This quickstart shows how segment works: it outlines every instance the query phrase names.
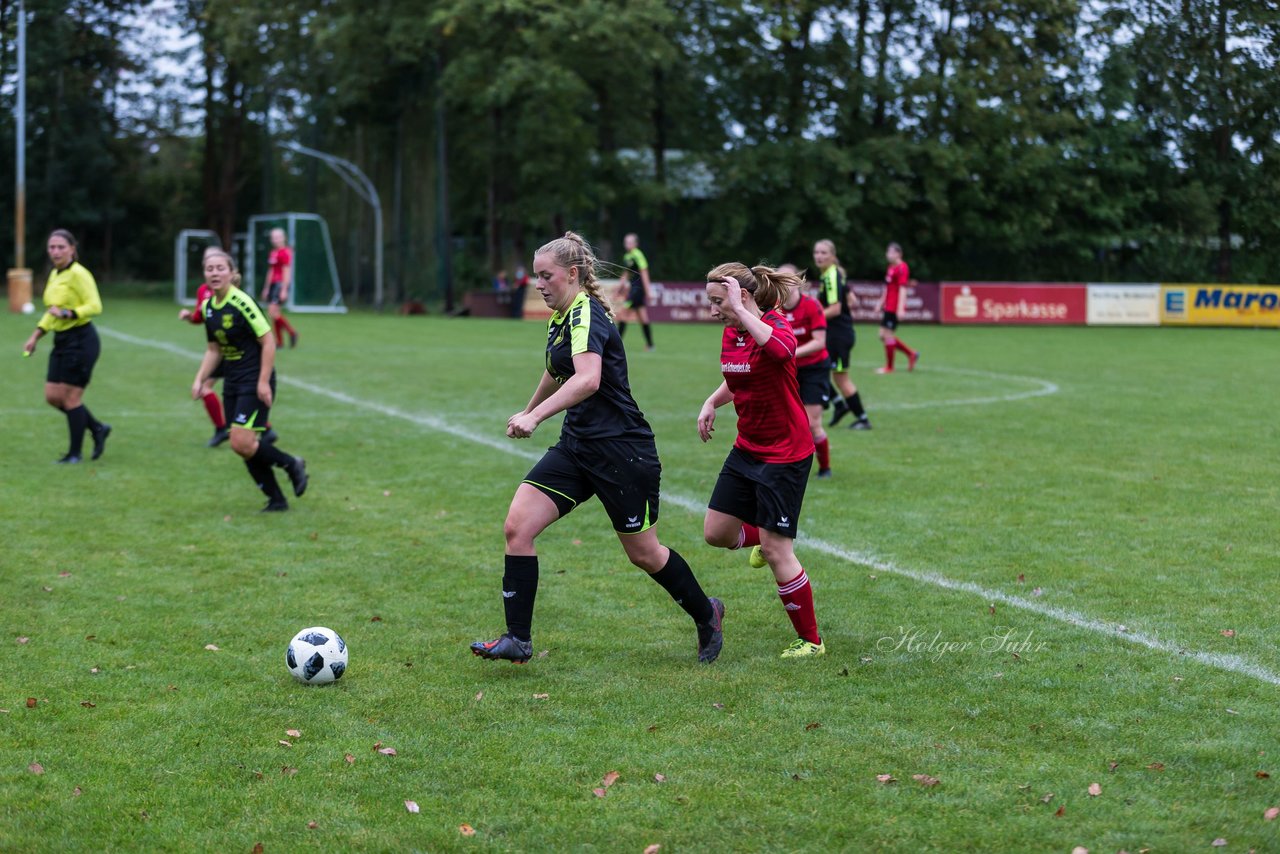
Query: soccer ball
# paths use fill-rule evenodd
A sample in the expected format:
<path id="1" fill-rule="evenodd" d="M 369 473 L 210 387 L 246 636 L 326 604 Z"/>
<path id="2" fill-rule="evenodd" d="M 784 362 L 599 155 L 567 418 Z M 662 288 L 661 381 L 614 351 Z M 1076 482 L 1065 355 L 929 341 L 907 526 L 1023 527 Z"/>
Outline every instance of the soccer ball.
<path id="1" fill-rule="evenodd" d="M 29 315 L 35 312 L 35 308 L 33 303 L 28 301 L 23 304 L 21 308 L 23 314 Z"/>
<path id="2" fill-rule="evenodd" d="M 323 627 L 311 627 L 299 631 L 289 644 L 286 655 L 286 665 L 293 676 L 305 684 L 325 684 L 333 682 L 343 675 L 348 661 L 348 651 L 342 638 L 333 630 Z"/>

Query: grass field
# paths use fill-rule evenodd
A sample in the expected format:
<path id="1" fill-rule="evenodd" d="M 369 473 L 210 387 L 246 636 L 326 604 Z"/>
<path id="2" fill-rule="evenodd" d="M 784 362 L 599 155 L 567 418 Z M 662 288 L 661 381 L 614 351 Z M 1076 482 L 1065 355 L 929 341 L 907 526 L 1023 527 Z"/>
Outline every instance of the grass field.
<path id="1" fill-rule="evenodd" d="M 702 508 L 732 438 L 730 414 L 709 447 L 696 440 L 698 405 L 718 381 L 718 332 L 712 327 L 658 327 L 658 351 L 632 356 L 631 383 L 656 432 L 665 470 L 661 536 L 690 560 L 707 591 L 727 602 L 725 653 L 711 668 L 696 665 L 692 626 L 661 589 L 627 564 L 598 503 L 588 504 L 544 534 L 533 662 L 521 668 L 472 658 L 466 644 L 501 632 L 501 523 L 516 483 L 558 432 L 558 419 L 520 443 L 503 438 L 506 417 L 524 405 L 540 374 L 543 331 L 537 324 L 467 319 L 298 316 L 303 346 L 281 354 L 276 424 L 282 449 L 308 458 L 312 487 L 288 514 L 258 515 L 262 501 L 231 451 L 203 447 L 210 425 L 188 392 L 203 340 L 166 303 L 110 299 L 100 323 L 105 351 L 85 400 L 115 431 L 102 461 L 65 468 L 50 464 L 65 451 L 65 421 L 41 401 L 48 340 L 32 360 L 18 359 L 31 319 L 0 315 L 3 543 L 0 590 L 0 850 L 481 850 L 663 850 L 1119 851 L 1280 850 L 1280 825 L 1263 814 L 1280 803 L 1280 665 L 1276 621 L 1280 465 L 1274 331 L 905 328 L 903 337 L 924 352 L 918 372 L 877 378 L 874 330 L 861 327 L 857 375 L 876 430 L 833 432 L 834 479 L 809 483 L 798 551 L 812 579 L 828 656 L 786 664 L 777 657 L 792 635 L 767 573 L 701 543 Z M 284 647 L 297 629 L 321 623 L 341 631 L 352 650 L 348 674 L 330 688 L 300 687 L 284 670 Z"/>

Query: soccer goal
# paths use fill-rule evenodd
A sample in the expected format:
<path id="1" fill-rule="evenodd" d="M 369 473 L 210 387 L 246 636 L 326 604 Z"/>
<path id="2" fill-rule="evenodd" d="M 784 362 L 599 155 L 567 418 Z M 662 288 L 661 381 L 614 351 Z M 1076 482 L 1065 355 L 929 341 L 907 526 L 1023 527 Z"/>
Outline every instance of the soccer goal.
<path id="1" fill-rule="evenodd" d="M 175 299 L 179 304 L 189 306 L 194 305 L 198 288 L 203 281 L 203 271 L 202 260 L 205 249 L 210 246 L 222 246 L 216 232 L 207 230 L 187 229 L 179 232 L 175 242 Z"/>
<path id="2" fill-rule="evenodd" d="M 345 313 L 347 309 L 343 303 L 341 288 L 328 227 L 323 218 L 316 214 L 289 212 L 251 216 L 248 221 L 247 240 L 241 267 L 244 279 L 242 287 L 256 297 L 260 295 L 268 267 L 268 256 L 271 249 L 270 232 L 275 228 L 283 228 L 293 251 L 292 283 L 287 302 L 287 307 L 296 312 Z"/>

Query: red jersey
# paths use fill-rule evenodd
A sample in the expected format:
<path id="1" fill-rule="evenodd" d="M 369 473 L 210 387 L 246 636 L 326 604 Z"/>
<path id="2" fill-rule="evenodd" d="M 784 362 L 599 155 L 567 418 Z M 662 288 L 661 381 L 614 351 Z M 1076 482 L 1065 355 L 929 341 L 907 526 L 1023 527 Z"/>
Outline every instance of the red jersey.
<path id="1" fill-rule="evenodd" d="M 270 251 L 268 259 L 269 270 L 267 284 L 278 284 L 284 282 L 284 272 L 291 264 L 292 255 L 290 247 L 282 247 Z"/>
<path id="2" fill-rule="evenodd" d="M 196 305 L 188 319 L 189 322 L 195 325 L 204 325 L 204 308 L 207 301 L 212 295 L 212 288 L 206 283 L 202 283 L 198 289 L 196 299 Z"/>
<path id="3" fill-rule="evenodd" d="M 787 463 L 799 461 L 814 453 L 815 448 L 808 424 L 808 419 L 799 395 L 794 354 L 797 347 L 795 334 L 779 310 L 770 310 L 763 315 L 764 322 L 773 327 L 773 334 L 764 346 L 759 345 L 748 332 L 727 326 L 722 337 L 721 368 L 738 416 L 738 437 L 734 445 L 764 463 Z"/>
<path id="4" fill-rule="evenodd" d="M 886 286 L 883 310 L 889 312 L 899 312 L 902 301 L 901 290 L 907 285 L 909 278 L 909 267 L 904 261 L 888 267 L 885 278 Z"/>
<path id="5" fill-rule="evenodd" d="M 790 310 L 783 310 L 783 314 L 791 326 L 797 342 L 797 349 L 813 340 L 814 331 L 827 329 L 827 321 L 823 307 L 812 297 L 802 294 L 798 303 Z M 824 362 L 830 357 L 825 347 L 816 352 L 796 358 L 796 367 L 800 368 Z"/>

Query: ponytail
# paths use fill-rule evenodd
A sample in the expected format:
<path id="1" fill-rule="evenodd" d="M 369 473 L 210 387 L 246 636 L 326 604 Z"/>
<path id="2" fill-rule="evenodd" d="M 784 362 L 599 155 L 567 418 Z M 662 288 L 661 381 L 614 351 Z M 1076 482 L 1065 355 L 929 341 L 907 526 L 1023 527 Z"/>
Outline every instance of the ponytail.
<path id="1" fill-rule="evenodd" d="M 589 243 L 578 233 L 568 230 L 563 237 L 551 240 L 538 249 L 534 255 L 550 254 L 554 259 L 556 264 L 565 268 L 577 268 L 581 290 L 602 306 L 610 320 L 614 320 L 614 313 L 610 304 L 602 295 L 596 273 L 599 263 Z"/>
<path id="2" fill-rule="evenodd" d="M 784 302 L 789 288 L 803 286 L 803 281 L 797 274 L 783 273 L 772 267 L 761 265 L 751 268 L 737 262 L 729 262 L 716 267 L 707 273 L 706 278 L 707 282 L 716 282 L 730 277 L 738 282 L 741 287 L 751 293 L 757 306 L 762 313 L 780 307 Z"/>
<path id="3" fill-rule="evenodd" d="M 224 250 L 218 247 L 210 246 L 205 249 L 202 261 L 206 263 L 210 257 L 220 257 L 225 259 L 231 273 L 230 280 L 230 284 L 235 287 L 240 287 L 242 279 L 236 263 L 232 256 Z"/>

